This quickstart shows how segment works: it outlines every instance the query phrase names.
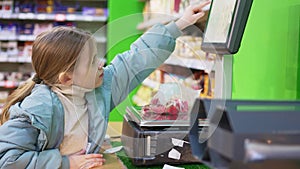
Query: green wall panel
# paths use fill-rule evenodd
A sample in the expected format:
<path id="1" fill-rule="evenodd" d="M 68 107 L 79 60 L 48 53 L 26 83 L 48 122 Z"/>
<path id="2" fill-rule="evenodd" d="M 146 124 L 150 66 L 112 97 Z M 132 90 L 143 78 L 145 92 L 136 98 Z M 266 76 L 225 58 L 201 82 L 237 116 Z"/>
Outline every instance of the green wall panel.
<path id="1" fill-rule="evenodd" d="M 300 1 L 298 0 L 281 1 L 267 0 L 254 0 L 239 52 L 233 56 L 232 95 L 232 99 L 250 99 L 293 100 L 299 95 L 299 77 L 299 21 Z"/>
<path id="2" fill-rule="evenodd" d="M 138 23 L 142 22 L 143 18 L 142 15 L 142 11 L 145 4 L 136 0 L 110 0 L 108 4 L 109 12 L 108 27 L 108 62 L 110 62 L 117 54 L 122 52 L 128 50 L 131 43 L 133 42 L 140 36 L 142 32 L 137 30 L 136 27 Z"/>
<path id="3" fill-rule="evenodd" d="M 137 0 L 109 0 L 108 3 L 109 12 L 109 16 L 107 28 L 107 34 L 108 38 L 107 47 L 108 52 L 107 55 L 107 60 L 109 64 L 115 56 L 119 53 L 129 50 L 130 44 L 136 40 L 143 32 L 137 30 L 136 28 L 137 24 L 143 21 L 142 10 L 143 12 L 144 2 L 140 2 Z M 133 91 L 127 99 L 114 109 L 111 113 L 110 117 L 110 121 L 122 121 L 126 106 L 132 104 L 130 99 L 136 91 Z"/>
<path id="4" fill-rule="evenodd" d="M 300 43 L 299 25 L 300 0 L 277 1 L 271 0 L 254 0 L 244 35 L 240 50 L 238 53 L 233 56 L 232 95 L 232 99 L 254 99 L 289 100 L 300 99 L 300 71 L 299 67 L 300 63 Z M 143 18 L 141 12 L 145 4 L 136 0 L 110 0 L 108 4 L 109 12 L 109 17 L 107 30 L 108 38 L 108 52 L 107 57 L 109 62 L 119 53 L 129 49 L 130 44 L 140 36 L 142 32 L 136 30 L 137 23 L 142 22 Z M 131 104 L 130 99 L 126 99 L 122 104 L 112 111 L 110 121 L 121 121 L 127 105 Z"/>
<path id="5" fill-rule="evenodd" d="M 298 79 L 297 82 L 297 100 L 300 100 L 300 17 L 298 17 L 298 26 L 299 30 L 298 29 L 299 34 L 298 39 L 299 37 L 298 50 L 298 59 L 299 57 L 298 61 L 298 65 L 297 78 Z M 298 15 L 300 15 L 299 12 L 300 14 L 300 10 L 298 10 Z M 297 22 L 295 23 L 296 25 L 297 23 Z"/>

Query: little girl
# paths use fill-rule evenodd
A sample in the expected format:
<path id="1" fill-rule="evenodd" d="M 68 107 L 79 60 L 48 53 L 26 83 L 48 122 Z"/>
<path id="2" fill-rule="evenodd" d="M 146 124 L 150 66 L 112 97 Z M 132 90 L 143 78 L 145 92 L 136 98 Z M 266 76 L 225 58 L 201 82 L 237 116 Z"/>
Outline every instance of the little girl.
<path id="1" fill-rule="evenodd" d="M 36 74 L 32 79 L 21 86 L 10 95 L 2 112 L 1 117 L 0 138 L 0 168 L 19 168 L 40 168 L 51 169 L 62 168 L 66 169 L 85 168 L 90 168 L 102 165 L 105 161 L 99 151 L 105 135 L 110 111 L 124 99 L 126 98 L 128 93 L 138 85 L 155 69 L 163 63 L 174 50 L 176 38 L 181 35 L 181 30 L 194 23 L 204 15 L 202 9 L 208 2 L 195 6 L 189 7 L 180 19 L 165 26 L 160 24 L 156 25 L 144 34 L 135 42 L 131 46 L 130 50 L 116 56 L 110 65 L 104 67 L 97 57 L 97 52 L 95 40 L 90 34 L 77 29 L 65 27 L 56 27 L 49 31 L 40 34 L 34 42 L 32 50 L 32 64 Z"/>

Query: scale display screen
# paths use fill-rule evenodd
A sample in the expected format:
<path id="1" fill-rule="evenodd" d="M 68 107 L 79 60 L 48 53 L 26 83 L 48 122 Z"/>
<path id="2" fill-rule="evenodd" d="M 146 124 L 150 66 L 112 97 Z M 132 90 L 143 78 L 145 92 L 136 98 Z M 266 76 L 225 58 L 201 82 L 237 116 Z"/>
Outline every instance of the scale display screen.
<path id="1" fill-rule="evenodd" d="M 240 45 L 246 24 L 252 3 L 252 0 L 212 0 L 210 9 L 203 40 L 202 45 L 202 50 L 212 53 L 221 54 L 233 54 L 237 52 L 240 46 Z"/>

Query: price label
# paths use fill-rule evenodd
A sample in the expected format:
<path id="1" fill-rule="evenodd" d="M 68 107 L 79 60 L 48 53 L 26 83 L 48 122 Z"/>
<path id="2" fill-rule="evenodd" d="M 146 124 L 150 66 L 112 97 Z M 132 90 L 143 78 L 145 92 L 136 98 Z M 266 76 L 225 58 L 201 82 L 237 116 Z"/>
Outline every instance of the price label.
<path id="1" fill-rule="evenodd" d="M 70 14 L 66 16 L 66 19 L 69 21 L 75 21 L 76 19 L 76 15 L 72 14 Z"/>
<path id="2" fill-rule="evenodd" d="M 4 87 L 8 88 L 12 88 L 16 86 L 14 82 L 12 81 L 6 81 L 4 85 Z"/>
<path id="3" fill-rule="evenodd" d="M 86 21 L 93 21 L 93 16 L 85 16 L 84 19 Z"/>
<path id="4" fill-rule="evenodd" d="M 27 40 L 27 36 L 25 35 L 19 35 L 18 39 L 21 41 L 26 41 Z"/>
<path id="5" fill-rule="evenodd" d="M 56 14 L 55 17 L 55 21 L 65 21 L 66 19 L 66 15 L 64 14 Z"/>
<path id="6" fill-rule="evenodd" d="M 17 62 L 18 61 L 18 57 L 15 57 L 11 56 L 9 57 L 8 58 L 8 62 Z"/>
<path id="7" fill-rule="evenodd" d="M 0 62 L 6 62 L 7 60 L 7 56 L 5 55 L 4 57 L 3 54 L 1 54 L 0 57 Z"/>
<path id="8" fill-rule="evenodd" d="M 20 13 L 18 17 L 20 19 L 34 19 L 35 15 L 32 13 Z"/>
<path id="9" fill-rule="evenodd" d="M 47 17 L 46 14 L 37 14 L 37 19 L 40 20 L 46 20 Z"/>

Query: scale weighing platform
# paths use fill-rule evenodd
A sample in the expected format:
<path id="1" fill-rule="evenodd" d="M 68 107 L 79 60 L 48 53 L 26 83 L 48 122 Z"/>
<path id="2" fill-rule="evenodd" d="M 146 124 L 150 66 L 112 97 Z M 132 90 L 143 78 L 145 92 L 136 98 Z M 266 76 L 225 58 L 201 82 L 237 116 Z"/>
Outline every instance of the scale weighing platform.
<path id="1" fill-rule="evenodd" d="M 199 160 L 194 157 L 192 153 L 191 148 L 188 137 L 189 121 L 187 120 L 146 120 L 142 117 L 140 108 L 134 107 L 127 107 L 126 113 L 124 116 L 123 124 L 122 135 L 121 139 L 126 153 L 132 160 L 133 164 L 139 166 L 146 165 L 173 164 L 195 163 L 199 163 Z M 204 120 L 199 127 L 207 125 Z"/>

